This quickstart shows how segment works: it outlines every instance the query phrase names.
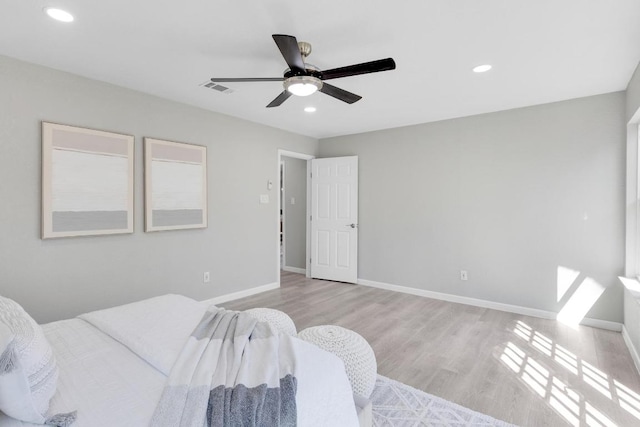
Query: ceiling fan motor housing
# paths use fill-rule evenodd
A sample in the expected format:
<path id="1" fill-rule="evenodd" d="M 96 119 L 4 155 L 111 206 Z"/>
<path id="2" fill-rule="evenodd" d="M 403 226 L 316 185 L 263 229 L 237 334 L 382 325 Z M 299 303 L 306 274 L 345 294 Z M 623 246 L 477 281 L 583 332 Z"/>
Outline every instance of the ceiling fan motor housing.
<path id="1" fill-rule="evenodd" d="M 298 43 L 298 47 L 302 56 L 304 58 L 308 57 L 311 53 L 312 51 L 312 47 L 310 43 L 301 41 L 299 42 Z"/>
<path id="2" fill-rule="evenodd" d="M 305 69 L 293 71 L 289 69 L 285 71 L 283 85 L 285 90 L 297 96 L 307 96 L 312 94 L 321 89 L 323 85 L 322 79 L 322 73 L 315 66 L 304 62 Z M 311 45 L 306 42 L 298 42 L 298 46 L 301 54 L 304 60 L 311 52 Z"/>

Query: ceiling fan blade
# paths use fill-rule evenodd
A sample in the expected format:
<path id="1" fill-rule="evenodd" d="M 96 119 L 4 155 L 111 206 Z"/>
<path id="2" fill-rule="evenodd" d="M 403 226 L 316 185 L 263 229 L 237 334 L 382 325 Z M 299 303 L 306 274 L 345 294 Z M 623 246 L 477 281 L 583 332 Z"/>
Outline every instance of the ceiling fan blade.
<path id="1" fill-rule="evenodd" d="M 384 59 L 358 64 L 332 69 L 321 72 L 321 79 L 325 80 L 351 76 L 355 75 L 371 73 L 392 70 L 396 68 L 395 61 L 391 58 Z"/>
<path id="2" fill-rule="evenodd" d="M 275 34 L 272 36 L 291 71 L 296 74 L 301 73 L 305 74 L 305 67 L 303 59 L 299 49 L 297 40 L 294 36 Z"/>
<path id="3" fill-rule="evenodd" d="M 278 81 L 284 81 L 284 77 L 275 77 L 273 78 L 211 78 L 211 81 L 215 83 L 224 82 L 255 82 Z"/>
<path id="4" fill-rule="evenodd" d="M 353 93 L 344 90 L 332 85 L 324 83 L 320 91 L 326 94 L 349 104 L 353 104 L 362 98 L 362 97 Z"/>
<path id="5" fill-rule="evenodd" d="M 267 108 L 275 107 L 279 106 L 292 95 L 291 93 L 286 90 L 279 95 L 269 104 L 268 103 Z"/>

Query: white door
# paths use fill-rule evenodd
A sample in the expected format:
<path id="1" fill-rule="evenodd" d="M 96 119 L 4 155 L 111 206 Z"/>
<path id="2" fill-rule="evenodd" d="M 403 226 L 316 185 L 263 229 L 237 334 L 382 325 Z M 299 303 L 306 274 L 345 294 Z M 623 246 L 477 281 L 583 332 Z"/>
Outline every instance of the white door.
<path id="1" fill-rule="evenodd" d="M 356 283 L 357 279 L 358 223 L 358 156 L 316 159 L 311 160 L 311 259 L 310 263 L 311 277 L 329 280 Z"/>

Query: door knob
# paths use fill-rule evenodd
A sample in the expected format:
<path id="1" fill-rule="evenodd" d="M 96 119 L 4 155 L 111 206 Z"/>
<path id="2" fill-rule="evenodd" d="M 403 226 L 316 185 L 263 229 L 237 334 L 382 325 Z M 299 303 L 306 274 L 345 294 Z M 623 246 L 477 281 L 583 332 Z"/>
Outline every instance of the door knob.
<path id="1" fill-rule="evenodd" d="M 348 224 L 347 227 L 356 228 L 357 228 L 357 224 L 353 223 L 352 224 Z"/>

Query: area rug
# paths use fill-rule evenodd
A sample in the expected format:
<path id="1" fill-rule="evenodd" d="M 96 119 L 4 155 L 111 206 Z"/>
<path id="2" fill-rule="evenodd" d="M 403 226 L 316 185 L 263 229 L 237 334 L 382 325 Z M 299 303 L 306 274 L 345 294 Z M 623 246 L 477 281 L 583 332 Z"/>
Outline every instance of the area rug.
<path id="1" fill-rule="evenodd" d="M 375 388 L 371 396 L 373 417 L 373 426 L 377 427 L 388 426 L 400 427 L 409 426 L 435 426 L 514 427 L 513 425 L 493 418 L 427 393 L 386 377 L 378 375 Z"/>

